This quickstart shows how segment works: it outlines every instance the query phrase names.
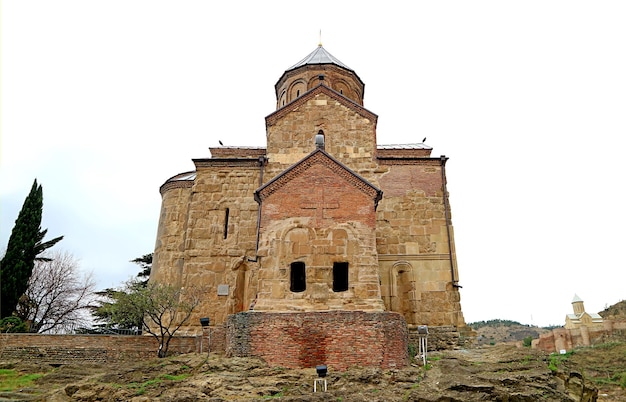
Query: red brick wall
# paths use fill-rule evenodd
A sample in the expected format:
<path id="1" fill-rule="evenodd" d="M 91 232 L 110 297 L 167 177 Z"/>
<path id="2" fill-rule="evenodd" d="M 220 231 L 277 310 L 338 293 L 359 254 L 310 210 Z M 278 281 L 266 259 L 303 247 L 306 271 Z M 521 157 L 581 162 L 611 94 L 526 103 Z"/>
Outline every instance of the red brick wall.
<path id="1" fill-rule="evenodd" d="M 246 312 L 229 316 L 227 325 L 226 350 L 228 356 L 256 356 L 262 358 L 271 366 L 280 366 L 290 368 L 305 368 L 323 364 L 328 365 L 329 369 L 341 371 L 353 366 L 370 366 L 386 368 L 407 366 L 408 362 L 408 334 L 405 320 L 400 314 L 389 312 L 329 311 L 327 312 L 273 313 Z"/>
<path id="2" fill-rule="evenodd" d="M 425 197 L 440 197 L 442 190 L 441 162 L 437 160 L 431 161 L 427 164 L 403 165 L 391 166 L 389 172 L 380 179 L 380 187 L 383 191 L 386 198 L 393 197 L 405 197 L 407 192 L 418 190 L 423 193 Z"/>
<path id="3" fill-rule="evenodd" d="M 262 228 L 274 221 L 295 217 L 310 217 L 315 219 L 311 223 L 316 227 L 329 227 L 345 222 L 361 222 L 372 228 L 376 227 L 376 219 L 373 196 L 366 194 L 327 167 L 320 164 L 315 164 L 310 167 L 304 173 L 293 178 L 286 183 L 277 191 L 266 198 L 262 205 Z"/>

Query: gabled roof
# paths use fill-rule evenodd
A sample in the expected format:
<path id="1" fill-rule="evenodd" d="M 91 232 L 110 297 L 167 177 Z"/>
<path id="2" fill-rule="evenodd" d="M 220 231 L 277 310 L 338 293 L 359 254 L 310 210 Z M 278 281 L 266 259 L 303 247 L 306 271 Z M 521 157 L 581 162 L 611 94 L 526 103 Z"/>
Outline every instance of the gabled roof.
<path id="1" fill-rule="evenodd" d="M 372 121 L 376 124 L 378 116 L 350 99 L 323 84 L 319 84 L 319 85 L 306 92 L 295 100 L 282 107 L 266 117 L 266 125 L 269 126 L 273 125 L 279 119 L 305 103 L 320 93 L 323 93 L 333 99 L 338 101 L 345 106 L 351 109 L 362 116 Z"/>
<path id="2" fill-rule="evenodd" d="M 363 192 L 372 197 L 375 204 L 375 210 L 382 196 L 382 191 L 330 155 L 319 147 L 304 158 L 281 173 L 255 191 L 254 198 L 259 204 L 266 198 L 275 192 L 288 182 L 301 174 L 310 167 L 316 164 L 322 164 Z"/>
<path id="3" fill-rule="evenodd" d="M 300 61 L 287 69 L 286 71 L 290 71 L 297 68 L 301 67 L 305 65 L 316 64 L 334 64 L 349 70 L 354 71 L 336 58 L 323 48 L 320 43 L 316 49 Z"/>
<path id="4" fill-rule="evenodd" d="M 581 320 L 584 315 L 587 315 L 591 317 L 594 322 L 599 322 L 603 321 L 603 317 L 596 313 L 591 313 L 583 312 L 579 314 L 573 314 L 575 313 L 566 314 L 569 319 L 574 321 Z"/>

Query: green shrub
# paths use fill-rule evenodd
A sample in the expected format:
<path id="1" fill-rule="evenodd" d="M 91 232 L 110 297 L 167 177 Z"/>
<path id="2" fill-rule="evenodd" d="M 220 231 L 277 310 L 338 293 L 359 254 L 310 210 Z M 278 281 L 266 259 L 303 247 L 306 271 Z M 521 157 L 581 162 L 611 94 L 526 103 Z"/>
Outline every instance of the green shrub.
<path id="1" fill-rule="evenodd" d="M 5 333 L 23 333 L 28 332 L 26 325 L 21 319 L 15 316 L 10 316 L 4 318 L 0 320 L 0 332 Z"/>
<path id="2" fill-rule="evenodd" d="M 408 351 L 411 361 L 414 360 L 414 359 L 418 352 L 416 346 L 413 344 L 409 344 L 408 347 Z"/>
<path id="3" fill-rule="evenodd" d="M 531 337 L 533 336 L 528 336 L 523 339 L 523 346 L 527 347 L 531 347 L 533 338 Z"/>
<path id="4" fill-rule="evenodd" d="M 574 352 L 575 351 L 570 351 L 564 354 L 551 353 L 549 357 L 549 363 L 548 367 L 553 373 L 557 371 L 560 364 L 568 359 Z"/>

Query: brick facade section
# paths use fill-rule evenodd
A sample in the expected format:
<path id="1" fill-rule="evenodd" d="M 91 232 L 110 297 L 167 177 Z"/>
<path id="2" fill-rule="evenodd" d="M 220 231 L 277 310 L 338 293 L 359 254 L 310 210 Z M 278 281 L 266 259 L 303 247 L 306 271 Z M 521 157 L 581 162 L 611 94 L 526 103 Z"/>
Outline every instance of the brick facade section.
<path id="1" fill-rule="evenodd" d="M 227 325 L 227 336 L 226 353 L 230 356 L 254 356 L 262 358 L 270 365 L 291 368 L 305 368 L 325 364 L 332 370 L 343 371 L 353 366 L 390 368 L 406 366 L 409 362 L 408 353 L 408 334 L 405 320 L 399 314 L 390 312 L 331 311 L 327 312 L 283 313 L 267 313 L 247 312 L 230 316 Z"/>

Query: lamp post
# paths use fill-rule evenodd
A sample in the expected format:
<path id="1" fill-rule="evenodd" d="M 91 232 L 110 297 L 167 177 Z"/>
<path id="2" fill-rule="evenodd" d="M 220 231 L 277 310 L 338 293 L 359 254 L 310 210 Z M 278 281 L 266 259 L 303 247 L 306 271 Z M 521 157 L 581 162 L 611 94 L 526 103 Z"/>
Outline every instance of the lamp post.
<path id="1" fill-rule="evenodd" d="M 426 325 L 422 325 L 418 326 L 418 336 L 420 344 L 419 345 L 419 353 L 421 358 L 422 358 L 424 367 L 426 365 L 427 357 L 427 347 L 428 329 Z"/>
<path id="2" fill-rule="evenodd" d="M 326 378 L 327 372 L 327 366 L 325 365 L 319 365 L 317 366 L 316 367 L 316 371 L 318 375 L 318 377 L 314 382 L 314 392 L 317 392 L 317 386 L 319 382 L 321 389 L 322 387 L 324 392 L 328 391 L 327 390 L 327 382 L 325 376 Z"/>
<path id="3" fill-rule="evenodd" d="M 208 332 L 208 340 L 207 353 L 207 357 L 209 356 L 210 350 L 210 329 L 209 325 L 211 320 L 207 317 L 202 317 L 204 318 L 200 318 L 200 323 L 202 327 L 203 333 L 203 337 L 204 339 L 204 334 L 205 328 Z M 202 346 L 203 342 L 201 340 L 201 354 L 202 352 Z"/>

